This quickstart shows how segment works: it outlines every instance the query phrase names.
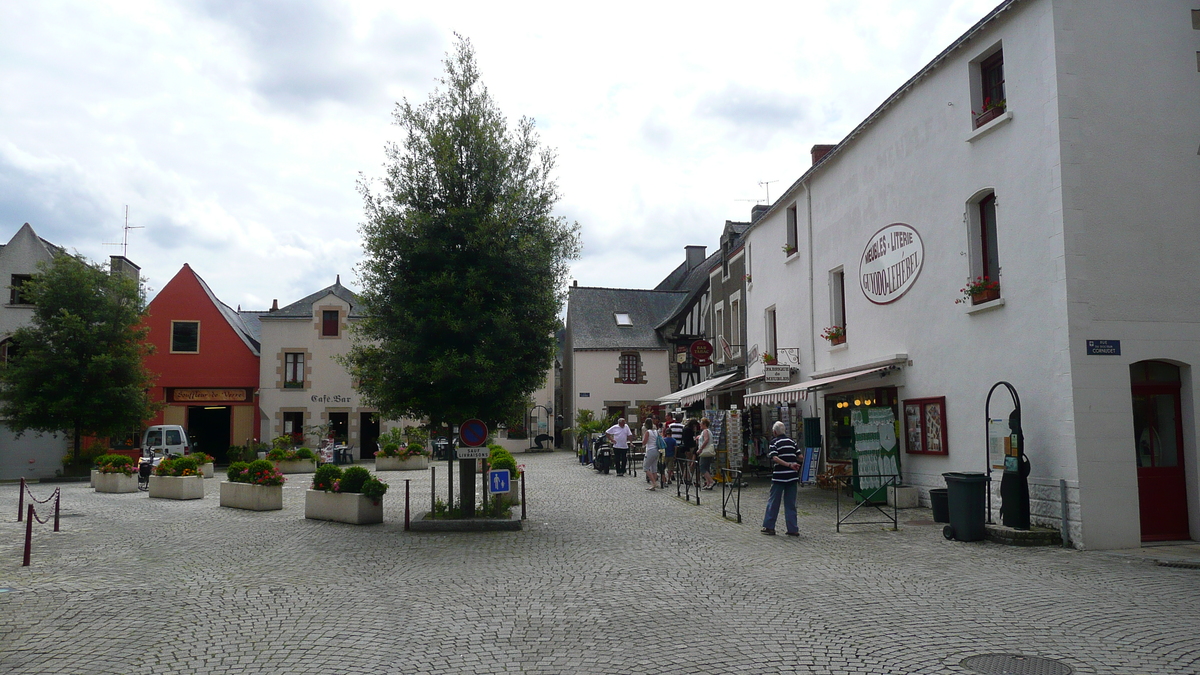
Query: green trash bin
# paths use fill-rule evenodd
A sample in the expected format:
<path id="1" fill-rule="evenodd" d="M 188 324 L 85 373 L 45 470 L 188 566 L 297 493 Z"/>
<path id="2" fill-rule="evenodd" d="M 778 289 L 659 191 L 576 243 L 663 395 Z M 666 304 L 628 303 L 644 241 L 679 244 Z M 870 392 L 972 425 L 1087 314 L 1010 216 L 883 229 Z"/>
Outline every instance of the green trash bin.
<path id="1" fill-rule="evenodd" d="M 966 542 L 983 540 L 986 534 L 985 525 L 985 486 L 988 480 L 987 473 L 949 472 L 942 474 L 947 484 L 948 495 L 949 525 L 944 528 L 943 533 L 946 538 Z"/>
<path id="2" fill-rule="evenodd" d="M 933 488 L 929 493 L 934 523 L 949 523 L 948 493 L 946 488 Z"/>

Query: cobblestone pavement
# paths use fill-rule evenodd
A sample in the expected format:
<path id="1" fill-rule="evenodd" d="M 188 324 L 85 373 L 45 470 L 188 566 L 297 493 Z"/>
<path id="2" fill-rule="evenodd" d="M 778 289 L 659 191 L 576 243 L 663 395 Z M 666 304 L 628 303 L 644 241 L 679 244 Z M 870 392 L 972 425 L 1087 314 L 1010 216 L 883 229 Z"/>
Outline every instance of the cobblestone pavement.
<path id="1" fill-rule="evenodd" d="M 35 527 L 32 567 L 20 567 L 24 526 L 15 521 L 18 486 L 0 485 L 0 673 L 160 674 L 171 673 L 970 673 L 959 662 L 977 654 L 1022 654 L 1057 660 L 1080 673 L 1200 673 L 1200 569 L 1162 566 L 1136 555 L 945 541 L 925 509 L 902 511 L 899 532 L 882 525 L 858 525 L 835 532 L 833 492 L 801 489 L 801 538 L 759 534 L 767 483 L 753 479 L 742 495 L 743 524 L 720 517 L 720 491 L 704 492 L 702 506 L 646 489 L 642 478 L 597 475 L 564 452 L 518 456 L 528 469 L 528 519 L 524 532 L 439 534 L 403 532 L 404 478 L 411 478 L 414 511 L 424 511 L 429 501 L 429 474 L 389 472 L 384 525 L 358 527 L 303 519 L 304 477 L 294 477 L 285 489 L 284 511 L 256 513 L 218 507 L 218 480 L 207 480 L 204 500 L 184 502 L 150 499 L 144 494 L 96 494 L 85 484 L 63 484 L 62 533 Z M 56 486 L 41 483 L 30 488 L 41 499 Z"/>

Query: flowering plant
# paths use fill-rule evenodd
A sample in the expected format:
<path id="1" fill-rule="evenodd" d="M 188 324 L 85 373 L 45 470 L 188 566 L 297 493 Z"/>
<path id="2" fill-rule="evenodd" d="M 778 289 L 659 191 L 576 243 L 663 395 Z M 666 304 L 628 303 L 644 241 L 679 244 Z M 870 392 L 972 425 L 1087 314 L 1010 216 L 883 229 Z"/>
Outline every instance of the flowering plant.
<path id="1" fill-rule="evenodd" d="M 746 283 L 752 283 L 752 275 L 748 273 L 744 275 L 744 279 Z"/>
<path id="2" fill-rule="evenodd" d="M 327 464 L 319 467 L 314 475 L 311 489 L 339 493 L 361 493 L 377 503 L 388 490 L 388 485 L 380 480 L 363 467 L 356 466 L 347 468 L 344 472 L 335 465 Z"/>
<path id="3" fill-rule="evenodd" d="M 97 470 L 101 473 L 120 473 L 127 476 L 132 475 L 133 471 L 133 462 L 131 458 L 125 455 L 115 454 L 107 454 L 99 456 L 96 460 Z"/>
<path id="4" fill-rule="evenodd" d="M 196 459 L 198 465 L 202 466 L 203 465 L 214 461 L 214 457 L 203 452 L 193 452 L 190 456 Z"/>
<path id="5" fill-rule="evenodd" d="M 312 460 L 316 459 L 316 455 L 311 449 L 304 447 L 289 447 L 285 448 L 275 447 L 267 453 L 267 459 L 274 461 L 289 461 Z"/>
<path id="6" fill-rule="evenodd" d="M 787 255 L 791 255 L 798 251 L 796 247 L 789 244 L 782 245 L 783 252 Z"/>
<path id="7" fill-rule="evenodd" d="M 411 442 L 406 445 L 399 445 L 395 443 L 388 443 L 382 446 L 380 450 L 374 453 L 375 457 L 395 457 L 403 460 L 411 457 L 428 456 L 432 453 L 425 449 L 423 445 L 415 442 Z"/>
<path id="8" fill-rule="evenodd" d="M 821 335 L 822 338 L 828 341 L 838 340 L 845 337 L 845 327 L 835 325 L 834 326 L 826 327 Z"/>
<path id="9" fill-rule="evenodd" d="M 774 354 L 764 352 L 761 357 L 762 362 L 766 365 L 776 365 L 778 362 L 777 358 Z"/>
<path id="10" fill-rule="evenodd" d="M 230 482 L 238 482 L 264 486 L 280 486 L 285 482 L 285 478 L 270 460 L 256 460 L 250 463 L 242 462 L 235 462 L 231 464 L 227 472 L 227 476 Z"/>
<path id="11" fill-rule="evenodd" d="M 986 276 L 981 276 L 973 279 L 969 279 L 964 287 L 959 290 L 963 296 L 955 300 L 955 304 L 959 304 L 972 301 L 979 296 L 992 292 L 999 291 L 1000 287 L 999 282 L 992 280 Z"/>
<path id="12" fill-rule="evenodd" d="M 160 476 L 171 476 L 178 477 L 195 476 L 199 475 L 198 465 L 195 459 L 191 456 L 186 456 L 175 458 L 164 458 L 154 470 L 155 475 Z"/>

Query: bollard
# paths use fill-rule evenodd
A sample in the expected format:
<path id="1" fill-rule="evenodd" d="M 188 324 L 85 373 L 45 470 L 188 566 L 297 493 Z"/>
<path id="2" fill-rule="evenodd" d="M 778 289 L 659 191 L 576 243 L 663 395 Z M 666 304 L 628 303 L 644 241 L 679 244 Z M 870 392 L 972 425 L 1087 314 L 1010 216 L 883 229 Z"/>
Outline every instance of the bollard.
<path id="1" fill-rule="evenodd" d="M 410 487 L 411 479 L 405 479 L 405 522 L 404 531 L 410 531 Z"/>
<path id="2" fill-rule="evenodd" d="M 430 513 L 436 515 L 435 509 L 436 499 L 436 466 L 431 466 L 431 492 Z"/>
<path id="3" fill-rule="evenodd" d="M 526 502 L 525 479 L 525 473 L 524 470 L 521 474 L 521 520 L 526 520 Z"/>
<path id="4" fill-rule="evenodd" d="M 60 532 L 60 506 L 61 496 L 60 489 L 56 489 L 54 496 L 55 501 L 54 520 L 54 532 Z"/>
<path id="5" fill-rule="evenodd" d="M 20 480 L 18 512 L 18 522 L 21 522 L 24 514 L 24 498 L 26 490 L 26 483 L 23 477 Z"/>
<path id="6" fill-rule="evenodd" d="M 28 504 L 28 517 L 26 523 L 26 532 L 23 563 L 22 566 L 30 566 L 32 528 L 34 517 L 34 508 L 33 504 Z"/>

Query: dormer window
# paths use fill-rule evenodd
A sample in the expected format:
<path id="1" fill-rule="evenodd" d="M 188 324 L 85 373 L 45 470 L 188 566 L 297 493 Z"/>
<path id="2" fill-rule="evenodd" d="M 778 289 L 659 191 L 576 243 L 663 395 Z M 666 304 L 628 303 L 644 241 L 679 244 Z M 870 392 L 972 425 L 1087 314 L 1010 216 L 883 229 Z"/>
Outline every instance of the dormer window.
<path id="1" fill-rule="evenodd" d="M 620 312 L 615 312 L 614 316 L 617 326 L 632 326 L 633 324 L 631 317 L 628 313 Z"/>

